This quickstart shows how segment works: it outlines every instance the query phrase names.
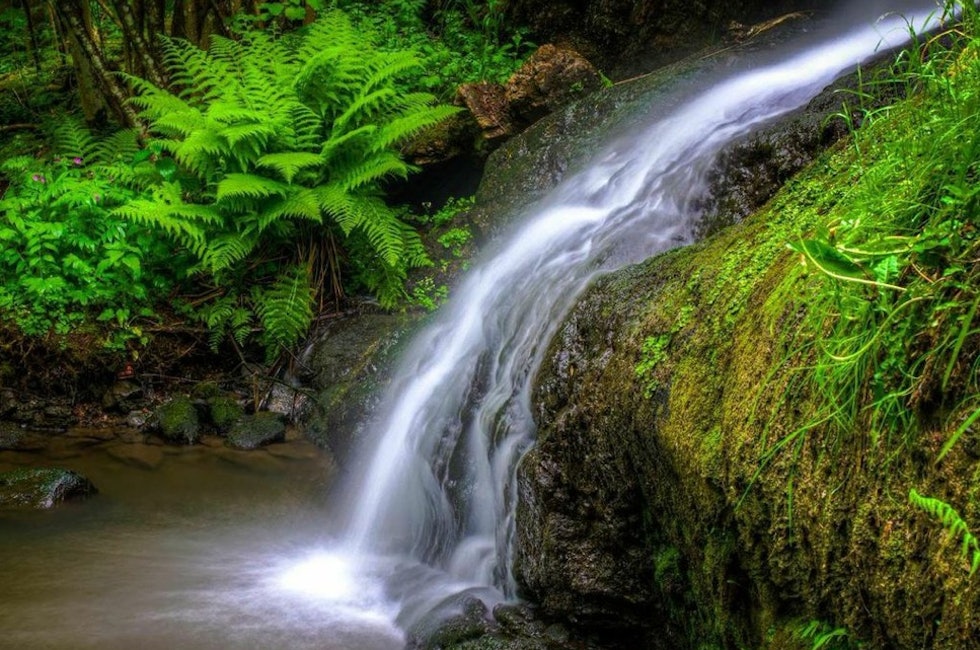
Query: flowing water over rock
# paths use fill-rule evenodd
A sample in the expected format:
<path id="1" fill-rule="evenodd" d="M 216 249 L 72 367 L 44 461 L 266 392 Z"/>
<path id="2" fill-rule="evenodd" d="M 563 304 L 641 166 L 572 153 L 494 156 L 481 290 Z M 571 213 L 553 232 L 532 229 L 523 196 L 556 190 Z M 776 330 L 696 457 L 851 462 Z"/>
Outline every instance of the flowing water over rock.
<path id="1" fill-rule="evenodd" d="M 410 347 L 391 386 L 369 446 L 339 504 L 348 510 L 345 522 L 325 526 L 317 464 L 273 459 L 266 473 L 254 458 L 237 466 L 235 453 L 160 452 L 147 461 L 145 450 L 107 450 L 86 461 L 67 459 L 64 464 L 89 476 L 101 491 L 97 499 L 49 513 L 26 513 L 0 519 L 0 582 L 3 586 L 0 647 L 150 648 L 269 647 L 386 650 L 404 646 L 404 631 L 463 609 L 474 594 L 489 605 L 515 598 L 518 590 L 512 571 L 516 464 L 535 439 L 530 387 L 550 338 L 577 296 L 594 276 L 689 242 L 708 172 L 720 149 L 753 128 L 801 106 L 840 73 L 873 54 L 883 43 L 897 45 L 908 36 L 904 19 L 892 16 L 873 25 L 865 15 L 855 30 L 719 83 L 643 130 L 604 149 L 586 171 L 569 178 L 469 273 L 451 302 Z M 135 453 L 152 468 L 121 462 Z"/>
<path id="2" fill-rule="evenodd" d="M 459 594 L 476 594 L 490 604 L 515 597 L 518 588 L 511 572 L 514 532 L 515 466 L 535 439 L 530 387 L 549 339 L 584 287 L 596 276 L 689 242 L 706 190 L 706 178 L 721 149 L 758 126 L 805 104 L 833 79 L 881 49 L 902 44 L 909 35 L 909 25 L 923 26 L 928 11 L 905 16 L 888 15 L 873 23 L 866 14 L 851 31 L 811 44 L 801 53 L 783 53 L 782 59 L 720 82 L 644 130 L 605 149 L 586 170 L 567 179 L 526 218 L 523 224 L 469 273 L 437 320 L 420 334 L 402 361 L 355 482 L 346 495 L 350 521 L 345 537 L 347 552 L 363 565 L 402 558 L 392 584 L 401 608 L 398 624 L 409 627 L 433 609 L 445 616 L 459 611 L 465 601 Z"/>

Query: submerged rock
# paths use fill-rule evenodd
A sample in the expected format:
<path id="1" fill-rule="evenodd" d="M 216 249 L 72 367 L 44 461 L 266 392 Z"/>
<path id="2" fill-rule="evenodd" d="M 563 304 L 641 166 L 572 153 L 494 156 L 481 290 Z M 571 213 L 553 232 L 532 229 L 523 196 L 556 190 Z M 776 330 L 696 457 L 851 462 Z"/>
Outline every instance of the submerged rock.
<path id="1" fill-rule="evenodd" d="M 275 442 L 284 440 L 285 436 L 286 426 L 279 414 L 271 412 L 260 412 L 252 415 L 244 415 L 235 422 L 227 433 L 227 445 L 238 449 L 251 450 Z"/>
<path id="2" fill-rule="evenodd" d="M 89 496 L 98 492 L 93 484 L 86 478 L 72 471 L 55 468 L 32 468 L 0 473 L 0 509 L 47 509 L 65 501 Z"/>

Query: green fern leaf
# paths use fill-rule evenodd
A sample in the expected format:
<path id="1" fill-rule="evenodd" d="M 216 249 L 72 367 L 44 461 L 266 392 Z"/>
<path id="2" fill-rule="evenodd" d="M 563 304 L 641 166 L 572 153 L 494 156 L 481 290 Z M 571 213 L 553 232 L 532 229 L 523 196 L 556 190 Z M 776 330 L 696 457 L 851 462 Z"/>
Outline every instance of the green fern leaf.
<path id="1" fill-rule="evenodd" d="M 261 199 L 276 196 L 286 196 L 289 192 L 289 184 L 255 174 L 242 174 L 236 173 L 227 175 L 217 184 L 216 200 L 220 202 L 238 198 L 253 199 Z"/>
<path id="2" fill-rule="evenodd" d="M 324 160 L 321 155 L 307 152 L 295 151 L 296 152 L 276 153 L 266 154 L 257 159 L 256 164 L 260 167 L 274 169 L 287 183 L 291 183 L 298 172 L 305 169 L 324 165 Z"/>

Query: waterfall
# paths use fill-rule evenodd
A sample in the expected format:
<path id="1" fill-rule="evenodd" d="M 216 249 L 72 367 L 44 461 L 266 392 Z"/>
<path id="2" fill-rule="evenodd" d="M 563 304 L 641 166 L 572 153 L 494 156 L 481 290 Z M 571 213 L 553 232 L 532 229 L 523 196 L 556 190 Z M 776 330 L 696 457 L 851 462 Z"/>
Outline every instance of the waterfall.
<path id="1" fill-rule="evenodd" d="M 935 15 L 920 11 L 906 16 L 888 15 L 768 64 L 720 82 L 636 134 L 605 149 L 584 171 L 564 180 L 526 219 L 468 272 L 448 304 L 416 338 L 403 358 L 388 391 L 355 484 L 349 492 L 350 521 L 346 531 L 347 547 L 360 556 L 388 557 L 438 574 L 442 589 L 405 586 L 406 598 L 427 594 L 427 607 L 451 592 L 477 587 L 501 600 L 515 596 L 516 584 L 510 569 L 514 531 L 515 466 L 534 441 L 535 429 L 530 398 L 533 379 L 556 329 L 581 293 L 595 277 L 688 242 L 699 215 L 694 207 L 707 192 L 706 177 L 722 148 L 761 125 L 802 106 L 837 77 L 886 47 L 900 46 L 909 38 L 910 24 L 920 28 Z"/>

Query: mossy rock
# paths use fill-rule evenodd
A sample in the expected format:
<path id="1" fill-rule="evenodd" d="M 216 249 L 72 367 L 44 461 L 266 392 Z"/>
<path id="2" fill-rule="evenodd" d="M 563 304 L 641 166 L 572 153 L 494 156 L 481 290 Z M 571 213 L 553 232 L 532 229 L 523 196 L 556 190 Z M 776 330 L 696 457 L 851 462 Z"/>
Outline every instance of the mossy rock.
<path id="1" fill-rule="evenodd" d="M 243 417 L 244 411 L 238 401 L 230 397 L 224 396 L 216 396 L 208 401 L 208 411 L 211 422 L 219 433 L 223 434 L 229 431 L 234 425 L 238 421 Z"/>
<path id="2" fill-rule="evenodd" d="M 261 446 L 284 440 L 286 427 L 279 414 L 270 412 L 260 412 L 253 415 L 245 415 L 235 422 L 227 434 L 227 444 L 232 447 L 248 450 L 255 449 Z"/>
<path id="3" fill-rule="evenodd" d="M 200 437 L 200 419 L 195 404 L 187 397 L 177 397 L 159 407 L 155 414 L 155 419 L 162 437 L 170 442 L 192 444 L 196 443 Z"/>
<path id="4" fill-rule="evenodd" d="M 97 493 L 96 488 L 88 479 L 72 471 L 58 468 L 31 468 L 0 473 L 0 510 L 14 510 L 47 509 L 66 501 L 84 497 Z"/>

